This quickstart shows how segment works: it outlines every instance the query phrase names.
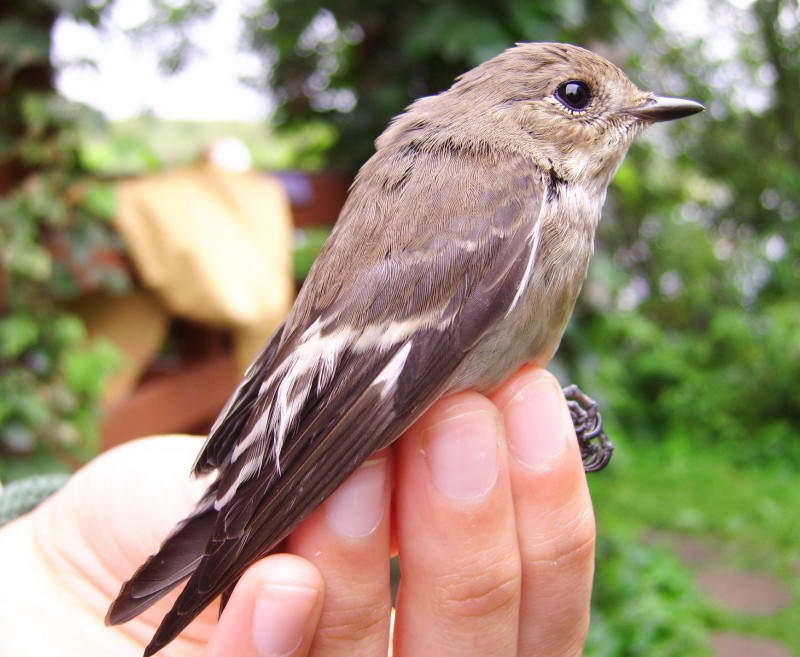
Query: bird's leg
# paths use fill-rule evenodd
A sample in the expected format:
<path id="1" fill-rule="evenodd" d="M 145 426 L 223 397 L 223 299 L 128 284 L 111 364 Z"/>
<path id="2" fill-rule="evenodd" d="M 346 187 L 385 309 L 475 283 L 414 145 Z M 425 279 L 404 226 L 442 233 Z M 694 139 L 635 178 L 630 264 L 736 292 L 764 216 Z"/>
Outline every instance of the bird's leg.
<path id="1" fill-rule="evenodd" d="M 574 426 L 582 457 L 585 472 L 594 472 L 603 469 L 610 461 L 613 451 L 613 445 L 604 432 L 602 416 L 599 412 L 597 402 L 581 391 L 575 384 L 566 386 L 563 390 Z"/>

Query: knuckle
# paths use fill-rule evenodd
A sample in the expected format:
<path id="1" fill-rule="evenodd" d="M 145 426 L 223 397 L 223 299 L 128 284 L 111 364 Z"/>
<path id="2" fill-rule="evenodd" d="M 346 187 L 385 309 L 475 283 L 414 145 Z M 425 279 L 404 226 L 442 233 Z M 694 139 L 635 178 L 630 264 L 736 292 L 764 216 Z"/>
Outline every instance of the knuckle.
<path id="1" fill-rule="evenodd" d="M 376 602 L 371 603 L 355 602 L 350 603 L 345 606 L 338 606 L 327 609 L 323 608 L 318 627 L 317 634 L 320 640 L 334 643 L 351 642 L 356 643 L 373 636 L 382 634 L 387 628 L 392 605 L 388 602 Z"/>
<path id="2" fill-rule="evenodd" d="M 435 587 L 435 597 L 445 614 L 457 618 L 487 617 L 518 605 L 522 580 L 519 564 L 506 560 L 465 576 L 463 573 L 438 578 Z"/>
<path id="3" fill-rule="evenodd" d="M 523 552 L 528 554 L 527 563 L 533 565 L 545 563 L 549 565 L 565 566 L 574 561 L 580 561 L 587 555 L 593 555 L 595 546 L 596 534 L 595 517 L 590 507 L 583 512 L 575 515 L 556 532 L 549 532 L 538 540 L 529 545 L 527 550 L 523 544 Z"/>

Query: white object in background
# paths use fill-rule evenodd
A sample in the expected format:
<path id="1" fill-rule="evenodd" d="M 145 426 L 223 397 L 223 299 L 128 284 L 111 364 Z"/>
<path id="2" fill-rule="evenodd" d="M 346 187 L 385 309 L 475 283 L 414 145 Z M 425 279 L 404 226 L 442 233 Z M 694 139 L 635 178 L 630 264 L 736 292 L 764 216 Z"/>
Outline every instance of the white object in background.
<path id="1" fill-rule="evenodd" d="M 208 152 L 208 161 L 218 167 L 224 170 L 235 173 L 243 173 L 251 169 L 252 165 L 252 157 L 250 152 L 246 145 L 239 139 L 235 137 L 225 137 L 213 143 Z"/>

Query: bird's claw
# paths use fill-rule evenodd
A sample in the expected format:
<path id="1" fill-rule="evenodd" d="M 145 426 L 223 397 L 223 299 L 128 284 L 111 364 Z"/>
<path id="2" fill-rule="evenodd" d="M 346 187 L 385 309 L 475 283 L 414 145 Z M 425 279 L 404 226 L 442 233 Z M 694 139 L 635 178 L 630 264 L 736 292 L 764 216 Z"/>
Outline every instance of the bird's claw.
<path id="1" fill-rule="evenodd" d="M 563 390 L 574 426 L 582 457 L 585 472 L 594 472 L 603 469 L 609 462 L 613 453 L 613 445 L 606 435 L 603 430 L 603 422 L 597 402 L 581 391 L 575 384 L 566 386 Z"/>

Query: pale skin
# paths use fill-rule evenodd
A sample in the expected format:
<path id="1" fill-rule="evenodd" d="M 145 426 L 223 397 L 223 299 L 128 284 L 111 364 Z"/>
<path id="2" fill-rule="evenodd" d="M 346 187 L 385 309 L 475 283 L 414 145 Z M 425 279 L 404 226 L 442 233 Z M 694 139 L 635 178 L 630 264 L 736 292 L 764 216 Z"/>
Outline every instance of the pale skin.
<path id="1" fill-rule="evenodd" d="M 393 447 L 369 460 L 289 537 L 285 552 L 264 558 L 246 570 L 218 623 L 216 603 L 205 610 L 181 636 L 158 653 L 167 657 L 383 657 L 389 641 L 390 605 L 388 555 L 399 550 L 403 571 L 394 632 L 394 657 L 486 657 L 575 657 L 581 654 L 588 626 L 595 537 L 594 516 L 572 424 L 558 383 L 546 371 L 529 366 L 513 374 L 490 398 L 468 391 L 437 402 Z M 28 516 L 0 530 L 0 576 L 5 594 L 0 598 L 0 656 L 80 655 L 139 656 L 162 616 L 174 600 L 175 592 L 126 625 L 106 627 L 102 620 L 120 585 L 157 547 L 164 535 L 188 512 L 205 485 L 186 476 L 201 443 L 197 438 L 165 437 L 133 442 L 98 458 L 74 477 L 65 489 Z"/>

